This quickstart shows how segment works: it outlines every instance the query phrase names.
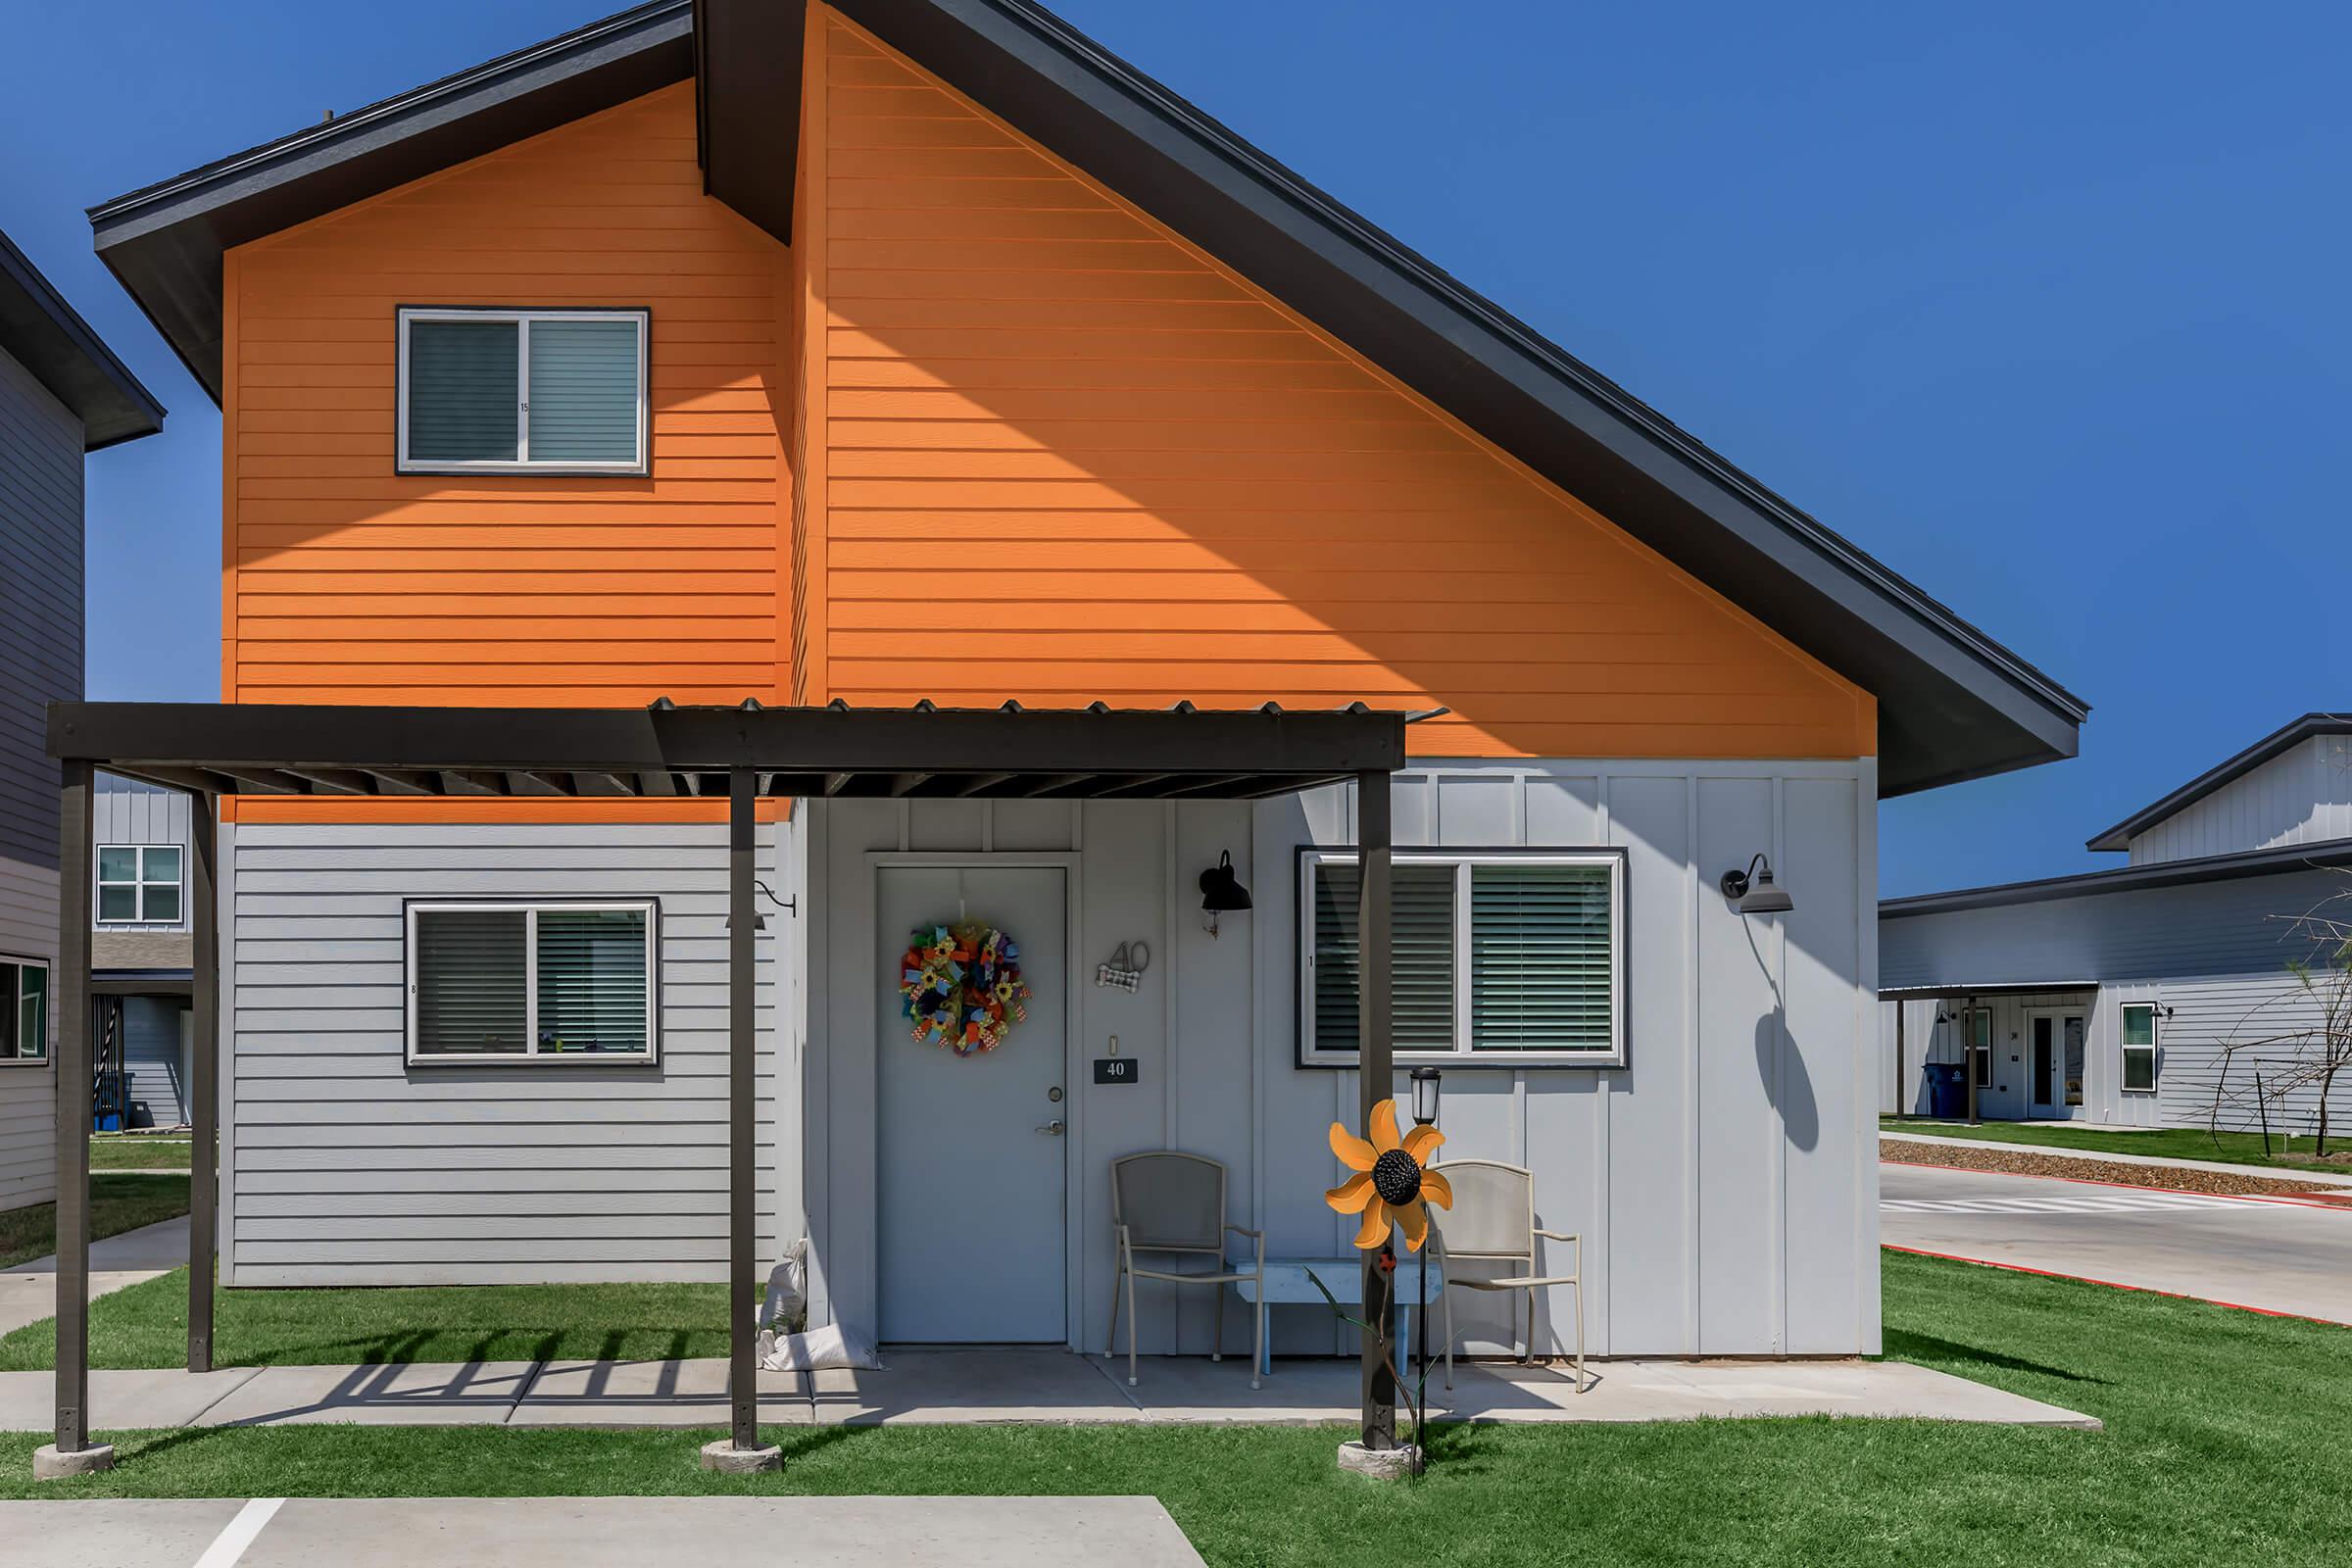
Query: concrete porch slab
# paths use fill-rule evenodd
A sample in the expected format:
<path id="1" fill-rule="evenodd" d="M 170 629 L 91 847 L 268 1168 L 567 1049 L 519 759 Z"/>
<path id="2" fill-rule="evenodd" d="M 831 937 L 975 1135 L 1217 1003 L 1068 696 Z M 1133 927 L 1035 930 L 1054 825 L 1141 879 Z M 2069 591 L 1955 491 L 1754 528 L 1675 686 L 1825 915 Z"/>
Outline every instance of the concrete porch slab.
<path id="1" fill-rule="evenodd" d="M 97 1370 L 89 1373 L 91 1429 L 97 1432 L 185 1426 L 257 1375 L 255 1368 L 232 1368 L 197 1375 L 176 1368 L 130 1370 Z M 50 1431 L 54 1423 L 54 1375 L 48 1371 L 0 1372 L 0 1431 Z"/>
<path id="2" fill-rule="evenodd" d="M 243 1498 L 176 1499 L 112 1498 L 95 1500 L 24 1500 L 0 1502 L 0 1538 L 8 1541 L 8 1561 L 30 1568 L 54 1565 L 89 1568 L 103 1564 L 115 1568 L 182 1568 L 198 1559 L 245 1505 Z"/>
<path id="3" fill-rule="evenodd" d="M 621 1362 L 552 1362 L 545 1365 L 513 1409 L 508 1425 L 615 1429 L 725 1427 L 731 1419 L 728 1365 L 723 1357 Z M 760 1423 L 807 1426 L 813 1420 L 808 1396 L 799 1373 L 761 1371 L 758 1376 Z"/>
<path id="4" fill-rule="evenodd" d="M 487 1363 L 359 1366 L 285 1366 L 265 1368 L 191 1423 L 202 1426 L 344 1422 L 391 1425 L 503 1425 L 533 1375 L 535 1362 L 504 1361 Z"/>
<path id="5" fill-rule="evenodd" d="M 1057 1348 L 1016 1348 L 974 1349 L 900 1348 L 884 1350 L 885 1367 L 877 1371 L 827 1370 L 814 1373 L 813 1410 L 816 1424 L 973 1424 L 1038 1422 L 1097 1423 L 1141 1422 L 1144 1413 L 1080 1354 Z"/>
<path id="6" fill-rule="evenodd" d="M 1589 1362 L 1587 1393 L 1577 1394 L 1572 1370 L 1494 1363 L 1457 1367 L 1451 1419 L 1505 1422 L 1618 1422 L 1825 1415 L 2101 1429 L 2095 1418 L 1914 1364 L 1852 1360 L 1682 1361 L 1660 1359 Z M 1433 1389 L 1433 1411 L 1441 1400 Z"/>
<path id="7" fill-rule="evenodd" d="M 1198 1356 L 1143 1356 L 1136 1386 L 1127 1386 L 1128 1361 L 1123 1353 L 1106 1361 L 1089 1354 L 1085 1359 L 1152 1422 L 1226 1424 L 1309 1424 L 1355 1421 L 1360 1407 L 1360 1370 L 1357 1362 L 1333 1359 L 1278 1359 L 1258 1390 L 1250 1389 L 1248 1351 L 1219 1363 Z M 1434 1378 L 1431 1389 L 1433 1412 L 1441 1402 Z"/>

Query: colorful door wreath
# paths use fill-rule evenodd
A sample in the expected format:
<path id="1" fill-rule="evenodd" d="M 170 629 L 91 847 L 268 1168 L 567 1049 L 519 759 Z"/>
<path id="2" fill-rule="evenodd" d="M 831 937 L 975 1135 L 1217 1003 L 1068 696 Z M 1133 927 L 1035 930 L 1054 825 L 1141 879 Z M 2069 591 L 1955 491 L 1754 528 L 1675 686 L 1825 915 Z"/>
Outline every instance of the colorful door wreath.
<path id="1" fill-rule="evenodd" d="M 1018 946 L 1004 932 L 980 920 L 916 928 L 902 961 L 901 991 L 906 1018 L 912 1023 L 911 1038 L 918 1043 L 938 1045 L 965 1056 L 995 1050 L 1007 1036 L 1012 1024 L 1025 1020 L 1024 1004 L 1031 994 L 1021 975 Z"/>

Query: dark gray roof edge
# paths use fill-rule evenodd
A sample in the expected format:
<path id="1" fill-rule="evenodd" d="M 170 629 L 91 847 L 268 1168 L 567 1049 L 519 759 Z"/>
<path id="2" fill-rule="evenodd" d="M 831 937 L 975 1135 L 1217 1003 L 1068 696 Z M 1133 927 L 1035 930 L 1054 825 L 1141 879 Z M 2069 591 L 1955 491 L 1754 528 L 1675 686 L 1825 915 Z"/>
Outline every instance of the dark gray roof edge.
<path id="1" fill-rule="evenodd" d="M 2097 851 L 2126 851 L 2129 839 L 2211 794 L 2306 740 L 2324 734 L 2352 734 L 2352 716 L 2313 711 L 2299 717 L 2086 841 L 2086 849 Z"/>
<path id="2" fill-rule="evenodd" d="M 2095 896 L 2254 876 L 2352 866 L 2352 839 L 2336 839 L 2315 843 L 2191 858 L 2012 883 L 1882 900 L 1878 908 L 1881 920 Z"/>
<path id="3" fill-rule="evenodd" d="M 2080 979 L 1985 982 L 1937 982 L 1881 987 L 1877 994 L 1882 1001 L 2023 995 L 2099 990 L 2100 981 Z"/>
<path id="4" fill-rule="evenodd" d="M 0 288 L 18 295 L 37 314 L 24 330 L 8 330 L 9 312 L 0 311 L 0 351 L 7 351 L 82 421 L 87 452 L 159 432 L 168 411 L 5 232 L 0 230 Z"/>
<path id="5" fill-rule="evenodd" d="M 260 176 L 289 177 L 309 162 L 363 151 L 389 132 L 422 116 L 463 114 L 468 100 L 524 76 L 580 70 L 619 52 L 655 47 L 681 38 L 691 24 L 691 0 L 653 0 L 641 5 L 307 127 L 101 202 L 87 210 L 99 250 L 208 208 L 229 182 Z"/>
<path id="6" fill-rule="evenodd" d="M 2085 719 L 2089 706 L 2042 671 L 1722 457 L 1627 391 L 1186 100 L 1029 0 L 917 0 L 1006 46 L 1024 38 L 1050 50 L 1063 69 L 1047 73 L 1067 91 L 1103 90 L 1176 133 L 1235 176 L 1275 196 L 1290 212 L 1455 317 L 1466 331 L 1447 334 L 1469 356 L 1490 345 L 1505 348 L 1527 368 L 1622 422 L 1638 436 L 1740 504 L 1781 535 L 1788 549 L 1773 552 L 1791 564 L 1828 565 L 1876 598 L 1870 610 L 1888 609 L 1949 643 L 2070 727 Z M 882 0 L 887 10 L 906 0 Z"/>

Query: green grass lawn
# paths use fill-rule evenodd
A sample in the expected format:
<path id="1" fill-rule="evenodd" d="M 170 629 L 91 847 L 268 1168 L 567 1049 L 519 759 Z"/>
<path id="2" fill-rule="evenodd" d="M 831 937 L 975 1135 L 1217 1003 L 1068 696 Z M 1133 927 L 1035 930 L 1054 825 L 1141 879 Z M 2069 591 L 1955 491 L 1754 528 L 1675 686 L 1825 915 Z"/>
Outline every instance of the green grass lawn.
<path id="1" fill-rule="evenodd" d="M 2352 1175 L 2352 1163 L 2319 1161 L 2311 1157 L 2312 1140 L 2306 1136 L 2295 1141 L 2296 1154 L 2265 1156 L 2260 1133 L 2222 1133 L 2217 1137 L 2201 1129 L 2164 1128 L 2140 1132 L 2121 1132 L 2084 1126 L 2038 1127 L 2007 1122 L 1989 1122 L 1974 1127 L 1961 1123 L 1881 1117 L 1881 1131 L 2137 1154 L 2171 1158 L 2188 1158 L 2263 1166 L 2324 1170 Z M 2352 1150 L 2352 1142 L 2330 1138 L 2330 1150 Z M 2273 1150 L 2282 1149 L 2282 1141 L 2274 1135 Z"/>
<path id="2" fill-rule="evenodd" d="M 695 1447 L 715 1434 L 302 1427 L 152 1433 L 118 1439 L 121 1467 L 106 1475 L 37 1488 L 26 1478 L 38 1433 L 0 1437 L 0 1493 L 9 1495 L 410 1495 L 731 1494 L 1152 1494 L 1160 1498 L 1210 1563 L 1277 1568 L 1345 1563 L 1548 1565 L 1562 1563 L 2019 1564 L 2294 1563 L 2338 1561 L 2352 1530 L 2352 1446 L 2344 1442 L 2342 1400 L 2352 1331 L 1891 1253 L 1885 1274 L 1888 1352 L 2103 1417 L 2105 1433 L 1822 1419 L 1594 1426 L 1440 1428 L 1430 1476 L 1386 1488 L 1335 1472 L 1336 1428 L 1060 1427 L 769 1429 L 787 1456 L 782 1475 L 728 1479 L 695 1469 Z"/>
<path id="3" fill-rule="evenodd" d="M 93 1171 L 125 1170 L 185 1170 L 191 1167 L 192 1141 L 187 1137 L 94 1133 L 89 1142 L 90 1166 Z"/>
<path id="4" fill-rule="evenodd" d="M 724 1287 L 692 1284 L 223 1290 L 216 1298 L 215 1356 L 221 1366 L 719 1356 L 728 1351 Z M 90 1364 L 97 1368 L 168 1367 L 185 1364 L 187 1271 L 183 1268 L 94 1300 L 90 1320 Z M 43 1369 L 54 1365 L 55 1320 L 42 1320 L 0 1338 L 0 1370 Z"/>
<path id="5" fill-rule="evenodd" d="M 188 1212 L 189 1183 L 186 1177 L 120 1175 L 94 1175 L 91 1180 L 91 1225 L 93 1239 L 104 1238 Z M 46 1255 L 55 1250 L 55 1204 L 45 1203 L 0 1212 L 0 1267 L 8 1267 Z"/>

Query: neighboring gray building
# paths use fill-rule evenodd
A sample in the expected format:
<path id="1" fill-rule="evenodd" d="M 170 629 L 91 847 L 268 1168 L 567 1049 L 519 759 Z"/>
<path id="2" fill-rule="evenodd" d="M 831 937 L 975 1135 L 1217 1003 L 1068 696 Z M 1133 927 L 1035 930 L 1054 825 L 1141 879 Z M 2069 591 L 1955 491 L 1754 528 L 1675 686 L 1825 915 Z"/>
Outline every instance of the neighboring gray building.
<path id="1" fill-rule="evenodd" d="M 94 1036 L 100 1068 L 94 1099 L 99 1124 L 132 1128 L 179 1126 L 188 1122 L 192 933 L 185 900 L 190 849 L 190 798 L 184 793 L 101 773 L 95 791 L 92 974 L 101 991 Z"/>
<path id="2" fill-rule="evenodd" d="M 2127 853 L 2132 863 L 2116 870 L 1884 901 L 1881 906 L 1882 1109 L 1911 1113 L 1928 1111 L 1927 1063 L 1968 1063 L 1982 1116 L 2003 1119 L 2073 1119 L 2123 1125 L 2207 1126 L 2219 1110 L 2225 1127 L 2310 1130 L 2319 1104 L 2315 1089 L 2254 1095 L 2257 1070 L 2273 1085 L 2295 1048 L 2286 1038 L 2316 1027 L 2321 1009 L 2289 964 L 2326 957 L 2304 916 L 2352 887 L 2352 717 L 2306 714 L 2087 842 L 2092 851 Z M 2335 1089 L 2329 1114 L 2352 1127 L 2352 1073 Z"/>
<path id="3" fill-rule="evenodd" d="M 59 881 L 58 769 L 45 754 L 44 713 L 48 703 L 83 693 L 83 458 L 85 453 L 159 430 L 165 412 L 5 234 L 0 232 L 0 1210 L 54 1198 L 55 1083 L 48 1065 L 55 1025 L 48 994 L 56 947 Z"/>

